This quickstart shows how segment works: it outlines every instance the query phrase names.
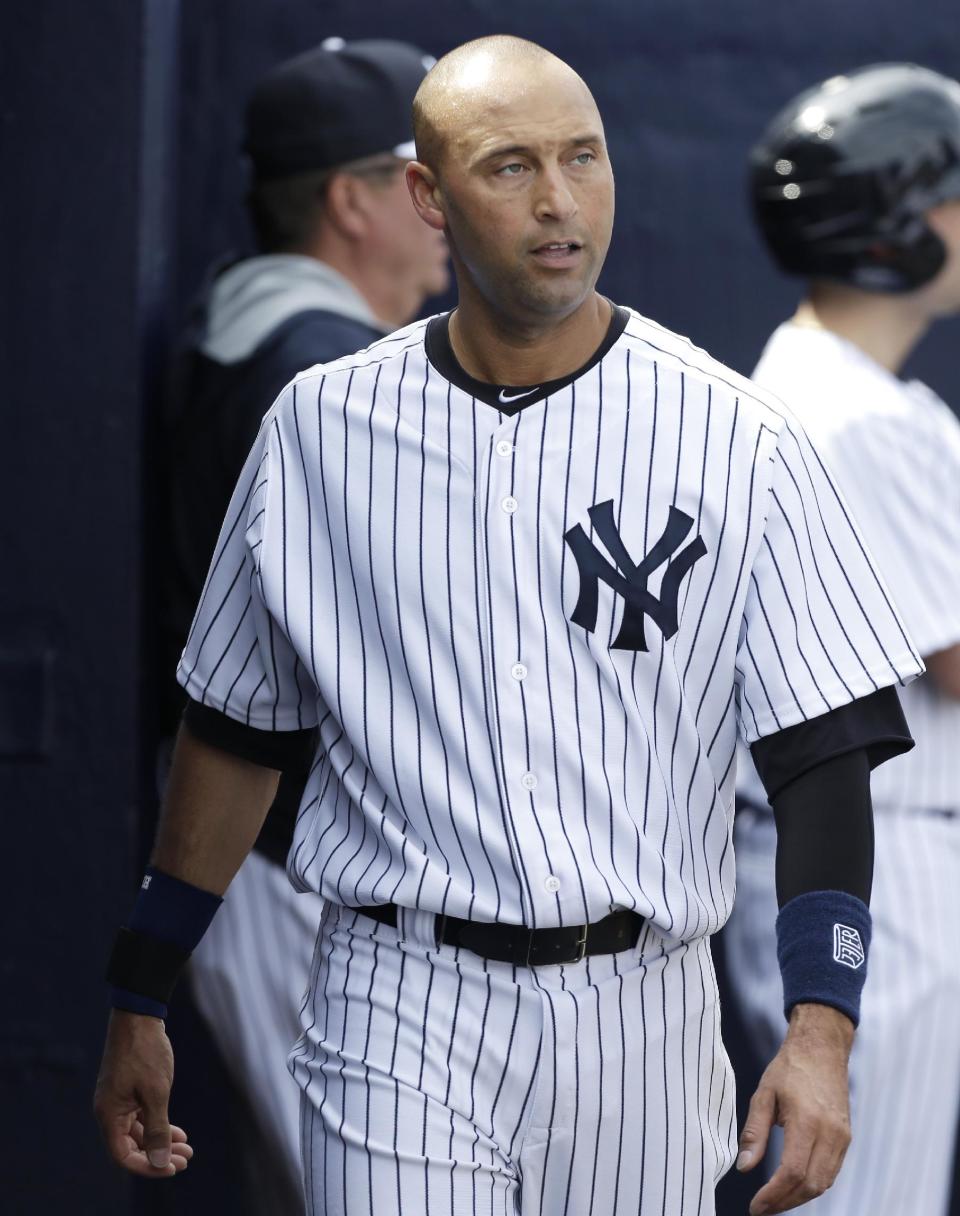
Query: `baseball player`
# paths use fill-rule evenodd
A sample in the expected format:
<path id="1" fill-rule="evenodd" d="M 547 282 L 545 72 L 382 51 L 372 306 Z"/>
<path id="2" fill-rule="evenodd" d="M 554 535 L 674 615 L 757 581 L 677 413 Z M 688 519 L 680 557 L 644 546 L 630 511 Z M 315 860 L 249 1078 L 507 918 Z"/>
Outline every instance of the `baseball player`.
<path id="1" fill-rule="evenodd" d="M 754 1214 L 786 1210 L 831 1184 L 847 1143 L 847 1066 L 869 938 L 869 766 L 911 745 L 894 687 L 922 667 L 830 475 L 790 412 L 686 342 L 595 292 L 613 223 L 613 180 L 598 110 L 583 80 L 538 45 L 498 36 L 466 44 L 442 59 L 427 76 L 413 105 L 418 157 L 406 182 L 423 222 L 447 236 L 459 284 L 459 307 L 295 378 L 266 417 L 233 497 L 179 672 L 189 698 L 152 865 L 110 965 L 114 1005 L 95 1106 L 114 1158 L 132 1171 L 159 1178 L 186 1166 L 185 1134 L 166 1121 L 172 1053 L 161 1023 L 168 989 L 255 836 L 287 751 L 310 728 L 320 735 L 288 865 L 294 884 L 326 900 L 292 1070 L 302 1088 L 301 1143 L 308 1212 L 329 1214 L 712 1213 L 714 1184 L 734 1158 L 734 1091 L 723 1045 L 708 938 L 727 917 L 733 895 L 732 811 L 737 730 L 753 745 L 782 819 L 783 907 L 777 918 L 791 1031 L 758 1090 L 741 1142 L 741 1166 L 755 1164 L 774 1119 L 787 1126 L 781 1168 L 754 1199 Z M 828 840 L 843 827 L 850 845 L 845 864 L 826 866 Z"/>
<path id="2" fill-rule="evenodd" d="M 873 944 L 863 1023 L 852 1058 L 853 1146 L 837 1187 L 812 1206 L 819 1216 L 866 1211 L 877 1216 L 941 1216 L 947 1209 L 960 1083 L 960 771 L 960 423 L 926 386 L 899 378 L 904 360 L 935 319 L 960 312 L 960 84 L 912 64 L 872 66 L 825 82 L 799 96 L 773 119 L 751 155 L 752 192 L 761 231 L 779 266 L 810 281 L 795 317 L 774 331 L 754 375 L 787 401 L 833 470 L 928 668 L 904 693 L 904 705 L 918 746 L 879 772 L 872 788 L 877 821 Z M 730 974 L 747 1019 L 770 1057 L 784 1032 L 774 940 L 766 921 L 775 905 L 771 869 L 776 833 L 758 777 L 746 756 L 738 782 L 738 902 L 726 935 Z"/>
<path id="3" fill-rule="evenodd" d="M 166 644 L 170 682 L 187 634 L 230 496 L 264 414 L 284 385 L 301 370 L 362 348 L 414 317 L 426 296 L 448 286 L 448 255 L 442 235 L 424 226 L 411 206 L 402 171 L 413 150 L 410 111 L 413 97 L 432 60 L 414 46 L 396 42 L 332 40 L 276 67 L 257 85 L 247 109 L 244 142 L 253 172 L 248 202 L 259 247 L 258 254 L 221 268 L 199 303 L 178 362 L 168 435 L 170 559 L 164 572 Z M 260 1169 L 260 1204 L 292 1211 L 301 1192 L 299 1161 L 299 1093 L 286 1068 L 286 1056 L 299 1028 L 299 1013 L 323 903 L 315 893 L 296 893 L 283 871 L 310 759 L 286 773 L 262 831 L 231 886 L 231 898 L 192 957 L 191 976 L 195 1000 L 231 1073 L 248 1096 L 271 1163 Z M 176 684 L 168 719 L 172 735 L 185 698 Z"/>

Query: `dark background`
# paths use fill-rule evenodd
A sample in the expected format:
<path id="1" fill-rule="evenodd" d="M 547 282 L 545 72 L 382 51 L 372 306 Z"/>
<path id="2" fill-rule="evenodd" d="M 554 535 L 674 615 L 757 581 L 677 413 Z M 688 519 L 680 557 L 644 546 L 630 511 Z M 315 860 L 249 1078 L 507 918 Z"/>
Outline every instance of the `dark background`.
<path id="1" fill-rule="evenodd" d="M 6 1214 L 169 1212 L 244 1213 L 238 1174 L 244 1123 L 183 997 L 170 1021 L 179 1054 L 173 1116 L 189 1126 L 199 1154 L 188 1175 L 174 1183 L 135 1186 L 107 1165 L 88 1111 L 105 1019 L 104 961 L 116 925 L 127 909 L 154 814 L 152 759 L 154 676 L 147 661 L 155 583 L 153 437 L 169 340 L 212 259 L 247 247 L 238 141 L 243 97 L 262 69 L 330 35 L 408 37 L 438 55 L 465 38 L 501 31 L 532 37 L 573 63 L 592 87 L 604 116 L 618 182 L 618 220 L 602 290 L 688 336 L 740 371 L 749 372 L 769 331 L 788 312 L 797 292 L 769 269 L 751 230 L 742 190 L 744 153 L 773 109 L 812 81 L 873 60 L 908 59 L 960 75 L 960 26 L 954 6 L 932 0 L 808 0 L 802 5 L 779 0 L 410 0 L 373 3 L 278 0 L 6 0 L 0 10 L 0 388 L 3 509 L 0 513 L 0 809 L 4 830 L 0 971 L 0 1211 Z M 950 321 L 925 343 L 909 368 L 953 402 L 960 401 L 956 324 Z M 745 1212 L 735 1181 L 720 1211 Z"/>

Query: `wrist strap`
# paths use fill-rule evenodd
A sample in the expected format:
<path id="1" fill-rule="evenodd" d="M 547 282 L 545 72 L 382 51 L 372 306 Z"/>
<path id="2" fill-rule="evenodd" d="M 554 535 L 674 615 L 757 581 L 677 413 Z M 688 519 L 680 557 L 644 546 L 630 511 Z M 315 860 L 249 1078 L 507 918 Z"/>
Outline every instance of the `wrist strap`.
<path id="1" fill-rule="evenodd" d="M 108 965 L 106 978 L 114 987 L 149 998 L 158 1003 L 167 1004 L 184 965 L 190 955 L 180 947 L 123 926 L 118 932 Z"/>
<path id="2" fill-rule="evenodd" d="M 800 1003 L 818 1003 L 833 1007 L 844 1013 L 857 1025 L 859 1021 L 861 995 L 867 972 L 867 958 L 871 935 L 871 913 L 864 902 L 844 891 L 815 891 L 799 895 L 783 906 L 777 919 L 777 947 L 784 992 L 784 1014 L 788 1018 L 793 1007 Z"/>
<path id="3" fill-rule="evenodd" d="M 114 1007 L 161 1018 L 166 1018 L 168 1002 L 182 970 L 223 900 L 219 896 L 150 867 L 144 878 L 127 926 L 122 927 L 117 935 L 108 965 L 106 978 L 112 986 L 111 1002 Z"/>

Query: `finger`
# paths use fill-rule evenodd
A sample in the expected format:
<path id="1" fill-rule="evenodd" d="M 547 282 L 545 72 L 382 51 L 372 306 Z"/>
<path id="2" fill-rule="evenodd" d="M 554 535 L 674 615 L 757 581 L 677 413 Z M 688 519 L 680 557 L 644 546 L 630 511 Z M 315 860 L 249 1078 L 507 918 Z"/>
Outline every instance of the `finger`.
<path id="1" fill-rule="evenodd" d="M 783 1213 L 808 1204 L 813 1200 L 823 1194 L 828 1187 L 817 1184 L 808 1177 L 779 1199 L 771 1203 L 762 1199 L 762 1192 L 758 1192 L 750 1209 L 751 1216 L 772 1216 L 776 1213 Z"/>
<path id="2" fill-rule="evenodd" d="M 186 1167 L 186 1162 L 178 1166 L 178 1162 L 184 1159 L 172 1155 L 167 1165 L 161 1168 L 152 1165 L 148 1159 L 147 1154 L 141 1150 L 137 1149 L 132 1151 L 120 1164 L 129 1172 L 139 1177 L 155 1179 L 160 1178 L 172 1177 Z"/>
<path id="3" fill-rule="evenodd" d="M 754 1197 L 749 1209 L 750 1216 L 766 1216 L 785 1211 L 807 1201 L 812 1195 L 801 1197 L 808 1182 L 808 1170 L 815 1144 L 815 1136 L 811 1127 L 793 1121 L 785 1124 L 783 1153 L 778 1167 L 768 1182 Z"/>
<path id="4" fill-rule="evenodd" d="M 194 1156 L 194 1149 L 188 1142 L 174 1142 L 171 1146 L 171 1160 L 182 1169 Z M 182 1167 L 177 1163 L 184 1162 Z"/>
<path id="5" fill-rule="evenodd" d="M 156 1170 L 166 1172 L 171 1163 L 172 1132 L 167 1113 L 167 1103 L 169 1090 L 161 1087 L 147 1091 L 142 1095 L 141 1120 L 143 1128 L 142 1147 L 151 1166 Z"/>
<path id="6" fill-rule="evenodd" d="M 773 1089 L 762 1084 L 752 1097 L 739 1144 L 740 1151 L 736 1163 L 736 1168 L 742 1172 L 754 1168 L 765 1155 L 769 1134 L 774 1121 L 776 1109 L 776 1095 Z"/>
<path id="7" fill-rule="evenodd" d="M 182 1150 L 189 1149 L 188 1145 L 178 1144 L 169 1165 L 159 1169 L 151 1165 L 140 1144 L 142 1133 L 142 1125 L 128 1116 L 117 1121 L 116 1127 L 110 1128 L 104 1127 L 104 1135 L 111 1155 L 117 1164 L 127 1171 L 138 1176 L 155 1178 L 172 1176 L 187 1166 L 189 1159 Z M 127 1132 L 126 1125 L 129 1120 L 132 1129 Z"/>
<path id="8" fill-rule="evenodd" d="M 848 1124 L 843 1119 L 821 1125 L 807 1168 L 807 1182 L 814 1196 L 822 1194 L 832 1186 L 838 1175 L 850 1142 L 850 1134 Z"/>
<path id="9" fill-rule="evenodd" d="M 137 1125 L 130 1114 L 100 1119 L 101 1130 L 110 1155 L 117 1164 L 124 1165 L 130 1154 L 138 1149 L 140 1141 L 135 1137 L 134 1130 Z"/>
<path id="10" fill-rule="evenodd" d="M 779 1198 L 767 1195 L 767 1188 L 763 1188 L 755 1197 L 756 1211 L 751 1206 L 751 1216 L 756 1216 L 763 1213 L 784 1212 L 807 1203 L 821 1195 L 833 1185 L 839 1173 L 850 1142 L 849 1125 L 845 1119 L 837 1119 L 820 1125 L 804 1170 L 803 1176 L 792 1189 Z M 784 1161 L 790 1165 L 785 1146 Z M 767 1186 L 772 1185 L 776 1178 L 776 1173 Z M 761 1206 L 772 1202 L 773 1206 Z"/>
<path id="11" fill-rule="evenodd" d="M 187 1134 L 182 1128 L 171 1124 L 171 1152 L 174 1158 L 178 1155 L 185 1157 L 188 1161 L 194 1156 L 194 1150 L 187 1140 Z M 135 1120 L 130 1133 L 137 1147 L 142 1146 L 144 1130 L 143 1125 L 139 1120 Z"/>

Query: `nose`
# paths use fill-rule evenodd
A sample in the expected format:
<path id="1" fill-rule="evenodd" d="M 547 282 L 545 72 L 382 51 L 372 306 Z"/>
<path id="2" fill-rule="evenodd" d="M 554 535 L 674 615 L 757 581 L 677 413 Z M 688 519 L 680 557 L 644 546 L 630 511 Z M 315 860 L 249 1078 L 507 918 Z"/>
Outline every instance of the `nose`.
<path id="1" fill-rule="evenodd" d="M 538 189 L 535 205 L 535 214 L 538 221 L 553 219 L 564 221 L 573 217 L 578 212 L 578 205 L 570 190 L 562 169 L 558 166 L 544 167 L 538 176 Z"/>

